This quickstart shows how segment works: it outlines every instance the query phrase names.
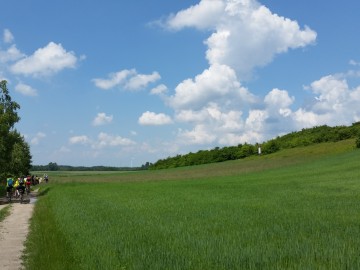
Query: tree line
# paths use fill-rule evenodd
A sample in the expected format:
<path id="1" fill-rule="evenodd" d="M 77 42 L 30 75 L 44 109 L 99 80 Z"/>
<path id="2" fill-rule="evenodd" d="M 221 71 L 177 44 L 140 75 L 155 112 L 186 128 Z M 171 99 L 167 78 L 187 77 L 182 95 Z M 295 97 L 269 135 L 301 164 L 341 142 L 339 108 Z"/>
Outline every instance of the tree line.
<path id="1" fill-rule="evenodd" d="M 330 127 L 326 125 L 318 126 L 311 128 L 303 129 L 300 131 L 290 133 L 283 136 L 279 136 L 275 138 L 262 143 L 250 144 L 246 143 L 235 146 L 230 146 L 221 148 L 217 147 L 210 150 L 201 150 L 195 153 L 191 152 L 187 154 L 161 159 L 154 163 L 149 165 L 150 170 L 161 169 L 204 164 L 220 162 L 245 158 L 250 156 L 259 154 L 259 147 L 261 150 L 261 154 L 268 154 L 273 153 L 282 149 L 292 148 L 302 146 L 307 146 L 313 144 L 327 142 L 335 142 L 347 139 L 354 138 L 356 139 L 356 147 L 360 149 L 360 122 L 356 122 L 349 126 L 340 126 Z"/>
<path id="2" fill-rule="evenodd" d="M 141 167 L 124 167 L 104 166 L 77 166 L 63 165 L 59 165 L 55 162 L 51 162 L 47 165 L 32 165 L 31 170 L 32 171 L 127 171 L 144 170 L 143 166 Z"/>
<path id="3" fill-rule="evenodd" d="M 20 106 L 17 102 L 13 101 L 9 93 L 6 80 L 2 80 L 0 83 L 0 179 L 4 182 L 7 176 L 20 176 L 28 174 L 31 166 L 31 160 L 30 147 L 23 137 L 14 127 L 16 123 L 20 121 L 20 118 L 17 112 L 20 108 Z"/>

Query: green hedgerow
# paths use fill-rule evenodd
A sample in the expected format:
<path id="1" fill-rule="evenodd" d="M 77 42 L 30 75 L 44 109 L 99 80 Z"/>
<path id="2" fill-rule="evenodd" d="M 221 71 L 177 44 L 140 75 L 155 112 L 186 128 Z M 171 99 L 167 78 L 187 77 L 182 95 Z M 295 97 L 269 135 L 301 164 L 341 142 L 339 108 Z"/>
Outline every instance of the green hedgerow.
<path id="1" fill-rule="evenodd" d="M 356 148 L 360 148 L 360 135 L 359 135 L 356 140 Z"/>

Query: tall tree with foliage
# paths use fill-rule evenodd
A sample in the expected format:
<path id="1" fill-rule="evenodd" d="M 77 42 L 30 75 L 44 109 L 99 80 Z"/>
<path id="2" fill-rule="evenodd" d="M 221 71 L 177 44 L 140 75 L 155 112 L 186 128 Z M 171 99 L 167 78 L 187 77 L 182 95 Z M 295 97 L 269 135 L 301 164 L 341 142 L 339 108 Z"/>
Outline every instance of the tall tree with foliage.
<path id="1" fill-rule="evenodd" d="M 4 80 L 0 82 L 0 175 L 1 179 L 5 178 L 7 174 L 14 174 L 12 175 L 24 174 L 29 171 L 31 161 L 30 148 L 22 136 L 14 129 L 14 125 L 20 120 L 17 110 L 20 109 L 20 105 L 16 102 L 12 100 L 7 87 L 7 82 Z"/>

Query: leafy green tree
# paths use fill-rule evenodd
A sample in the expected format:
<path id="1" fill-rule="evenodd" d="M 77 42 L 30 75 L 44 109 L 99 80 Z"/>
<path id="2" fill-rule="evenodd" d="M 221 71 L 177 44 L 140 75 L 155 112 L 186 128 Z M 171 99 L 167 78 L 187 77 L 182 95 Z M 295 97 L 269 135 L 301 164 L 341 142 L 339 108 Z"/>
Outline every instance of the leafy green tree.
<path id="1" fill-rule="evenodd" d="M 52 163 L 54 162 L 50 162 L 48 165 L 48 169 L 51 171 L 56 171 L 60 168 L 59 167 L 56 162 Z"/>
<path id="2" fill-rule="evenodd" d="M 255 154 L 256 152 L 255 146 L 251 145 L 252 144 L 244 143 L 246 144 L 242 145 L 239 155 L 240 158 L 245 158 Z"/>
<path id="3" fill-rule="evenodd" d="M 17 175 L 20 174 L 26 174 L 29 170 L 31 161 L 30 148 L 23 138 L 14 128 L 14 126 L 20 119 L 16 110 L 20 109 L 20 105 L 11 99 L 7 86 L 7 82 L 4 80 L 0 82 L 0 175 L 1 179 L 5 178 L 7 174 Z"/>
<path id="4" fill-rule="evenodd" d="M 275 140 L 271 140 L 263 144 L 262 150 L 264 154 L 268 154 L 276 152 L 280 149 L 279 143 Z"/>
<path id="5" fill-rule="evenodd" d="M 30 148 L 29 146 L 25 141 L 24 139 L 18 132 L 14 131 L 10 133 L 13 138 L 14 142 L 11 154 L 11 160 L 9 164 L 9 169 L 11 173 L 18 176 L 25 175 L 29 174 L 29 171 L 31 167 L 31 159 Z"/>

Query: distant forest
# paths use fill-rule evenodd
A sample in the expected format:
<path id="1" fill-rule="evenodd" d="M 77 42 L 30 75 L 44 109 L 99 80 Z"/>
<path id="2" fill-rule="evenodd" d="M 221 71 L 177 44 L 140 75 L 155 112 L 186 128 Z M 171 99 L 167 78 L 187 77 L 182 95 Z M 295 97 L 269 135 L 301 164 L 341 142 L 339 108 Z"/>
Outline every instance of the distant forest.
<path id="1" fill-rule="evenodd" d="M 31 171 L 131 171 L 142 170 L 146 169 L 145 165 L 144 165 L 140 167 L 122 167 L 102 166 L 93 166 L 89 167 L 83 166 L 78 166 L 60 165 L 56 164 L 58 163 L 51 162 L 47 165 L 34 165 L 31 167 Z"/>
<path id="2" fill-rule="evenodd" d="M 303 129 L 297 132 L 293 132 L 283 136 L 279 136 L 275 138 L 260 144 L 258 142 L 254 145 L 246 143 L 222 148 L 217 147 L 210 150 L 201 150 L 195 153 L 190 153 L 186 154 L 159 160 L 153 164 L 149 164 L 148 168 L 153 170 L 160 169 L 180 167 L 220 162 L 245 158 L 254 155 L 259 155 L 259 146 L 261 150 L 261 154 L 268 154 L 273 153 L 282 149 L 286 149 L 291 148 L 326 142 L 335 142 L 352 138 L 356 138 L 356 147 L 360 149 L 360 122 L 356 122 L 349 126 L 342 126 L 330 127 L 326 125 Z"/>
<path id="3" fill-rule="evenodd" d="M 262 155 L 273 153 L 282 149 L 285 149 L 325 142 L 335 142 L 352 138 L 356 139 L 356 147 L 360 149 L 360 122 L 356 122 L 349 126 L 340 126 L 330 127 L 326 125 L 303 129 L 297 132 L 293 132 L 283 136 L 279 136 L 263 143 L 250 144 L 246 143 L 235 146 L 230 146 L 221 148 L 217 147 L 210 150 L 201 150 L 195 153 L 191 153 L 186 154 L 159 160 L 154 163 L 147 162 L 140 167 L 119 167 L 97 166 L 90 167 L 61 165 L 51 162 L 47 165 L 33 165 L 30 171 L 122 171 L 153 170 L 205 164 L 240 159 L 259 154 L 259 147 Z"/>

